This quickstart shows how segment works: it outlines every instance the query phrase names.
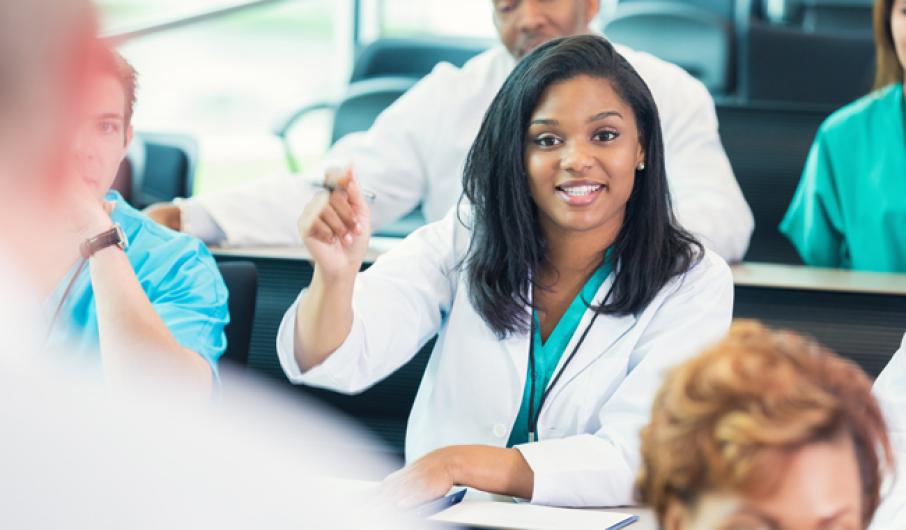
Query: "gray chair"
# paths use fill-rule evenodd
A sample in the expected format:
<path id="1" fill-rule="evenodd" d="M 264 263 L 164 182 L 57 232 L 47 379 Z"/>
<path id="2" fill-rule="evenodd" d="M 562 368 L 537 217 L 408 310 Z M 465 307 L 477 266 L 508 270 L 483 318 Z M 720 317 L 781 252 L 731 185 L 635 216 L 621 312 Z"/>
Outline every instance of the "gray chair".
<path id="1" fill-rule="evenodd" d="M 609 39 L 639 51 L 644 51 L 682 67 L 694 77 L 702 81 L 712 94 L 728 94 L 733 90 L 734 66 L 734 43 L 733 28 L 731 20 L 707 9 L 689 4 L 672 1 L 639 0 L 618 4 L 615 14 L 604 26 L 604 33 Z"/>
<path id="2" fill-rule="evenodd" d="M 307 116 L 316 111 L 329 111 L 333 113 L 333 124 L 331 132 L 331 145 L 349 133 L 368 130 L 380 113 L 441 62 L 448 62 L 458 67 L 490 46 L 488 41 L 414 38 L 410 39 L 380 39 L 363 48 L 357 57 L 349 85 L 344 95 L 336 101 L 320 101 L 307 104 L 292 112 L 275 124 L 274 133 L 281 139 L 288 168 L 294 173 L 299 171 L 300 166 L 292 151 L 289 139 L 292 130 Z M 426 221 L 418 207 L 402 219 L 382 229 L 377 235 L 393 237 L 403 237 Z"/>

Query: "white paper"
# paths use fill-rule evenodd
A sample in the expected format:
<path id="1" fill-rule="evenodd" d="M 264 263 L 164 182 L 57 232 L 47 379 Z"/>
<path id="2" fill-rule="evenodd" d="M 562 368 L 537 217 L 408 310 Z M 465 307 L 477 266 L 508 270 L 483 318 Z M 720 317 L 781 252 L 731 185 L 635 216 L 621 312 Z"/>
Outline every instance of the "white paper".
<path id="1" fill-rule="evenodd" d="M 621 528 L 621 524 L 634 516 L 632 514 L 589 510 L 560 508 L 523 504 L 487 501 L 471 501 L 467 500 L 430 517 L 432 521 L 506 530 L 555 530 L 559 529 L 582 530 L 606 530 L 612 528 Z"/>

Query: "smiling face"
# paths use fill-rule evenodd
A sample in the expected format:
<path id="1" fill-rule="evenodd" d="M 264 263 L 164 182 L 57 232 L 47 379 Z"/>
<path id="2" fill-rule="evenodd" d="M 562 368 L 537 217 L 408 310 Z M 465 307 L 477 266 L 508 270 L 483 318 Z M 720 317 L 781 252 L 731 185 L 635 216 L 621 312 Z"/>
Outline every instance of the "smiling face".
<path id="1" fill-rule="evenodd" d="M 860 472 L 851 438 L 847 436 L 838 436 L 833 440 L 809 444 L 779 459 L 776 464 L 783 469 L 783 477 L 766 495 L 748 495 L 720 492 L 702 494 L 693 508 L 682 507 L 676 502 L 669 508 L 664 526 L 665 530 L 859 530 L 864 528 L 862 521 L 863 510 Z"/>
<path id="2" fill-rule="evenodd" d="M 76 173 L 97 197 L 103 197 L 114 181 L 121 162 L 125 158 L 132 135 L 131 125 L 127 124 L 125 115 L 126 103 L 125 91 L 115 75 L 103 73 L 94 77 L 88 87 L 85 110 L 81 118 L 73 148 L 74 165 Z"/>
<path id="3" fill-rule="evenodd" d="M 541 44 L 556 38 L 587 33 L 589 23 L 598 14 L 599 0 L 494 0 L 494 23 L 500 38 L 513 57 L 520 59 Z"/>
<path id="4" fill-rule="evenodd" d="M 599 230 L 614 238 L 623 224 L 627 203 L 632 192 L 637 168 L 644 160 L 644 150 L 641 144 L 633 111 L 614 91 L 609 80 L 585 75 L 581 75 L 552 85 L 544 92 L 531 118 L 525 141 L 525 163 L 532 197 L 539 210 L 539 222 L 546 238 L 565 232 Z"/>

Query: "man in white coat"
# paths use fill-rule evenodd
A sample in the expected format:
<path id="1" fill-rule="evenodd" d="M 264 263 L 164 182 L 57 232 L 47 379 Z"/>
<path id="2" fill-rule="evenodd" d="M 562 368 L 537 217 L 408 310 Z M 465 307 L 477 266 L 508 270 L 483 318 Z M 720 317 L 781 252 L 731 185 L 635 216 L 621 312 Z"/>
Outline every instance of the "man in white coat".
<path id="1" fill-rule="evenodd" d="M 326 160 L 351 164 L 362 187 L 377 193 L 372 209 L 372 227 L 379 229 L 420 205 L 428 222 L 440 219 L 460 198 L 463 164 L 488 106 L 518 60 L 542 43 L 557 37 L 586 33 L 599 10 L 599 0 L 493 0 L 494 22 L 502 43 L 472 59 L 459 69 L 443 62 L 380 115 L 369 131 L 347 135 L 335 144 Z M 666 152 L 667 171 L 676 214 L 682 225 L 729 262 L 742 260 L 755 224 L 720 141 L 714 103 L 704 86 L 680 68 L 647 54 L 619 46 L 618 50 L 637 69 L 652 91 L 660 113 Z M 311 183 L 323 180 L 323 167 L 312 174 L 299 176 L 285 175 L 257 180 L 227 191 L 202 195 L 189 200 L 152 206 L 147 213 L 160 223 L 188 232 L 210 243 L 233 245 L 300 245 L 296 221 L 313 194 Z"/>
<path id="2" fill-rule="evenodd" d="M 884 412 L 897 461 L 898 469 L 880 507 L 876 513 L 870 530 L 893 530 L 903 528 L 906 520 L 906 336 L 904 336 L 901 348 L 894 355 L 875 382 L 873 391 Z"/>

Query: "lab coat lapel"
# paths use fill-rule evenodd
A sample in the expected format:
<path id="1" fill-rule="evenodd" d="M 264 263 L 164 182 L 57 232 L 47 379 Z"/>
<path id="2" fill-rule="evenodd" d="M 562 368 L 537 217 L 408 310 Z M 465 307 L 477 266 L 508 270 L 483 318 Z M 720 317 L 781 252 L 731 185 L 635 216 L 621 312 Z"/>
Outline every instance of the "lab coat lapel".
<path id="1" fill-rule="evenodd" d="M 525 382 L 528 375 L 528 359 L 530 343 L 529 332 L 523 333 L 513 334 L 502 340 L 502 345 L 509 357 L 513 365 L 518 377 L 517 381 Z M 531 307 L 525 308 L 526 318 L 530 319 L 533 317 Z M 519 400 L 521 404 L 523 386 L 518 387 Z"/>
<path id="2" fill-rule="evenodd" d="M 573 359 L 564 367 L 565 363 L 594 316 L 594 311 L 587 308 L 577 329 L 563 353 L 554 374 L 558 374 L 561 370 L 565 370 L 550 393 L 546 404 L 556 399 L 557 395 L 574 379 L 598 359 L 610 351 L 636 323 L 637 319 L 635 315 L 618 316 L 602 315 L 597 317 L 585 340 Z M 597 292 L 592 305 L 599 305 L 612 287 L 615 275 L 611 274 Z"/>

